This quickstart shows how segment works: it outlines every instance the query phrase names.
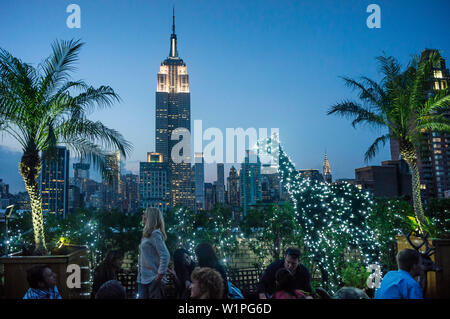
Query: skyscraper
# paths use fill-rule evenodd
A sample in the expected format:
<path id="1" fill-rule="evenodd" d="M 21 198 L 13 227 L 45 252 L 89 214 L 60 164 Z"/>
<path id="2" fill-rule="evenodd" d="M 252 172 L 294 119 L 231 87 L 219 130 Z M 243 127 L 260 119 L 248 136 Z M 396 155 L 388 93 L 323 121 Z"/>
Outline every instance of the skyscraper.
<path id="1" fill-rule="evenodd" d="M 120 166 L 121 168 L 120 162 L 121 158 L 120 155 L 120 151 L 115 151 L 114 153 L 106 155 L 105 162 L 106 170 L 106 174 L 103 178 L 102 185 L 102 195 L 103 207 L 107 209 L 117 208 L 120 201 L 119 195 L 120 193 L 120 179 L 121 173 Z"/>
<path id="2" fill-rule="evenodd" d="M 217 174 L 216 193 L 216 202 L 219 203 L 225 203 L 225 193 L 224 174 L 224 164 L 222 163 L 217 163 Z"/>
<path id="3" fill-rule="evenodd" d="M 423 199 L 441 197 L 445 197 L 445 192 L 450 189 L 450 150 L 449 146 L 450 140 L 450 134 L 442 132 L 423 131 L 422 139 L 418 150 L 418 155 L 417 165 L 419 170 L 420 176 Z M 428 91 L 429 95 L 434 94 L 438 91 L 447 89 L 450 82 L 450 73 L 448 68 L 446 68 L 446 61 L 442 57 L 440 63 L 434 66 L 432 75 L 428 82 L 426 90 Z M 390 143 L 391 157 L 394 162 L 400 159 L 400 150 L 398 141 L 394 139 L 390 139 Z M 421 55 L 421 59 L 428 59 L 431 53 L 438 51 L 433 49 L 425 49 Z M 443 112 L 445 118 L 450 118 L 450 108 Z"/>
<path id="4" fill-rule="evenodd" d="M 195 163 L 194 166 L 194 173 L 195 193 L 195 197 L 196 209 L 199 210 L 204 210 L 205 208 L 205 199 L 204 176 L 204 160 L 203 153 L 195 153 L 194 156 Z"/>
<path id="5" fill-rule="evenodd" d="M 327 157 L 327 155 L 325 152 L 325 156 L 323 164 L 323 175 L 324 181 L 328 183 L 332 183 L 332 176 L 330 164 Z"/>
<path id="6" fill-rule="evenodd" d="M 205 192 L 205 210 L 210 210 L 214 207 L 215 203 L 215 188 L 213 184 L 211 183 L 206 183 L 204 184 Z"/>
<path id="7" fill-rule="evenodd" d="M 252 151 L 247 150 L 245 160 L 241 165 L 240 178 L 240 203 L 245 217 L 247 210 L 250 205 L 253 205 L 262 200 L 261 167 L 261 163 L 259 157 Z"/>
<path id="8" fill-rule="evenodd" d="M 228 204 L 232 207 L 239 207 L 240 205 L 239 188 L 239 174 L 235 167 L 233 165 L 229 171 L 229 175 L 227 179 L 228 195 Z"/>
<path id="9" fill-rule="evenodd" d="M 128 173 L 130 174 L 122 175 L 121 179 L 123 187 L 121 190 L 123 199 L 122 205 L 122 209 L 127 212 L 133 212 L 139 208 L 139 176 L 134 174 Z"/>
<path id="10" fill-rule="evenodd" d="M 297 170 L 300 175 L 305 178 L 309 178 L 311 180 L 315 180 L 319 182 L 323 182 L 324 181 L 324 177 L 323 176 L 318 169 L 299 169 Z"/>
<path id="11" fill-rule="evenodd" d="M 419 172 L 421 177 L 421 182 L 423 186 L 425 198 L 436 197 L 441 198 L 445 197 L 445 191 L 450 190 L 450 134 L 443 132 L 435 132 L 429 131 L 423 133 L 423 138 L 419 152 L 418 163 Z M 434 66 L 432 78 L 428 82 L 428 91 L 430 95 L 442 90 L 446 90 L 450 81 L 450 76 L 449 69 L 446 68 L 445 59 L 441 59 L 440 63 Z M 422 52 L 421 59 L 427 59 L 432 52 L 437 50 L 426 49 Z M 450 120 L 450 109 L 448 108 L 443 113 L 446 118 Z"/>
<path id="12" fill-rule="evenodd" d="M 159 153 L 148 153 L 147 158 L 147 162 L 140 162 L 139 191 L 140 208 L 154 207 L 159 208 L 162 212 L 166 212 L 169 207 L 170 201 L 170 171 L 168 162 L 163 162 L 163 155 Z"/>
<path id="13" fill-rule="evenodd" d="M 86 194 L 87 192 L 87 187 L 89 178 L 89 174 L 90 164 L 88 163 L 78 162 L 80 163 L 75 163 L 73 164 L 74 174 L 74 183 L 79 189 L 82 194 Z"/>
<path id="14" fill-rule="evenodd" d="M 163 161 L 169 164 L 170 172 L 171 196 L 171 206 L 173 207 L 178 204 L 193 208 L 195 200 L 193 185 L 191 178 L 190 150 L 183 148 L 183 154 L 178 154 L 185 156 L 184 160 L 179 162 L 174 158 L 172 158 L 172 148 L 181 141 L 182 137 L 171 140 L 172 134 L 175 130 L 183 129 L 190 132 L 190 101 L 189 76 L 187 73 L 186 63 L 178 56 L 177 43 L 177 37 L 175 31 L 175 17 L 173 14 L 173 19 L 172 32 L 170 40 L 170 50 L 168 58 L 161 63 L 160 70 L 157 76 L 156 107 L 156 132 L 155 136 L 156 140 L 156 152 L 162 154 Z M 186 143 L 191 143 L 189 139 Z"/>
<path id="15" fill-rule="evenodd" d="M 64 217 L 68 213 L 69 169 L 69 151 L 63 146 L 57 146 L 54 154 L 48 154 L 43 156 L 41 173 L 40 176 L 40 183 L 42 198 L 42 206 L 43 212 L 54 214 L 58 214 Z"/>

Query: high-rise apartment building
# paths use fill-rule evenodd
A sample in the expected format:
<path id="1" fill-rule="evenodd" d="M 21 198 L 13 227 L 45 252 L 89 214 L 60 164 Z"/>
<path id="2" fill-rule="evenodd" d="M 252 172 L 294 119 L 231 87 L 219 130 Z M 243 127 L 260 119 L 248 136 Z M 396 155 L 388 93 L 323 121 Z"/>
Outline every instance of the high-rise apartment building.
<path id="1" fill-rule="evenodd" d="M 323 176 L 318 169 L 299 169 L 297 170 L 300 175 L 305 178 L 309 178 L 310 180 L 314 180 L 319 182 L 323 182 L 324 181 L 324 177 Z"/>
<path id="2" fill-rule="evenodd" d="M 217 174 L 216 193 L 216 202 L 219 203 L 224 204 L 225 202 L 225 192 L 224 173 L 224 164 L 222 163 L 217 163 Z"/>
<path id="3" fill-rule="evenodd" d="M 210 210 L 214 207 L 215 203 L 215 188 L 213 184 L 211 183 L 206 183 L 204 184 L 205 192 L 205 210 Z"/>
<path id="4" fill-rule="evenodd" d="M 253 151 L 248 151 L 247 149 L 244 162 L 241 163 L 240 178 L 240 203 L 243 210 L 244 217 L 250 205 L 253 205 L 262 200 L 261 169 L 261 163 L 257 154 Z"/>
<path id="5" fill-rule="evenodd" d="M 102 185 L 101 190 L 102 196 L 103 208 L 108 209 L 118 208 L 120 203 L 121 185 L 120 176 L 121 178 L 121 160 L 120 151 L 115 151 L 114 153 L 106 155 L 105 162 L 106 171 L 106 175 L 102 177 Z"/>
<path id="6" fill-rule="evenodd" d="M 164 213 L 169 209 L 170 203 L 170 173 L 169 164 L 163 161 L 163 155 L 160 153 L 147 153 L 147 162 L 140 162 L 139 187 L 139 199 L 141 208 L 154 207 L 159 208 Z"/>
<path id="7" fill-rule="evenodd" d="M 227 185 L 228 193 L 227 191 L 228 198 L 227 202 L 232 208 L 239 207 L 240 205 L 240 191 L 239 193 L 240 180 L 239 173 L 233 165 L 229 171 L 229 175 L 227 179 Z"/>
<path id="8" fill-rule="evenodd" d="M 161 63 L 160 70 L 157 76 L 156 105 L 156 152 L 162 154 L 163 161 L 168 163 L 170 171 L 171 206 L 173 207 L 180 204 L 194 209 L 195 199 L 194 189 L 191 177 L 191 165 L 190 150 L 183 148 L 183 155 L 176 150 L 174 153 L 175 156 L 181 155 L 185 157 L 180 161 L 172 157 L 172 150 L 174 146 L 180 142 L 183 138 L 188 138 L 179 135 L 180 130 L 190 131 L 190 101 L 189 78 L 187 71 L 186 63 L 178 56 L 177 43 L 177 37 L 175 31 L 175 16 L 173 16 L 173 21 L 172 32 L 170 40 L 170 50 L 168 58 Z M 172 140 L 172 133 L 175 133 L 176 138 Z M 185 142 L 190 144 L 190 139 Z"/>
<path id="9" fill-rule="evenodd" d="M 122 192 L 122 210 L 126 212 L 133 212 L 139 208 L 139 176 L 134 174 L 129 173 L 129 174 L 122 175 L 121 180 L 123 185 L 121 190 Z"/>
<path id="10" fill-rule="evenodd" d="M 418 151 L 418 159 L 417 164 L 420 174 L 422 194 L 424 200 L 432 198 L 440 198 L 445 197 L 446 191 L 450 190 L 450 134 L 446 133 L 429 131 L 423 131 L 422 139 Z M 439 91 L 448 89 L 450 81 L 450 75 L 448 67 L 447 69 L 445 59 L 441 58 L 440 62 L 433 68 L 431 78 L 428 80 L 427 89 L 429 96 Z M 391 156 L 393 161 L 399 160 L 400 156 L 399 142 L 391 138 L 390 142 Z M 421 55 L 421 59 L 428 59 L 431 53 L 438 51 L 433 49 L 425 49 Z M 450 119 L 450 109 L 442 111 L 445 117 Z"/>
<path id="11" fill-rule="evenodd" d="M 57 146 L 54 153 L 49 153 L 43 156 L 40 177 L 40 185 L 42 197 L 42 206 L 43 212 L 60 215 L 64 218 L 68 212 L 69 170 L 69 151 L 63 146 Z"/>
<path id="12" fill-rule="evenodd" d="M 194 174 L 195 200 L 195 204 L 196 210 L 205 210 L 205 198 L 204 175 L 204 160 L 203 153 L 195 153 L 194 156 L 195 163 L 194 164 Z"/>

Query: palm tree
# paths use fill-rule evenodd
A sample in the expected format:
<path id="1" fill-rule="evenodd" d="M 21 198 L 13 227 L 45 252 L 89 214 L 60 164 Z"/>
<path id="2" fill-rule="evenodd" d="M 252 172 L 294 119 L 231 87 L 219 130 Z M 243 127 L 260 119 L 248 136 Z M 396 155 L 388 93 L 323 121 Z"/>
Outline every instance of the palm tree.
<path id="1" fill-rule="evenodd" d="M 78 55 L 83 44 L 79 39 L 68 41 L 55 41 L 52 45 L 52 54 L 36 67 L 23 62 L 0 47 L 0 130 L 15 139 L 22 147 L 23 155 L 19 164 L 19 170 L 30 198 L 36 255 L 46 253 L 41 196 L 37 181 L 41 168 L 41 155 L 50 158 L 55 154 L 57 144 L 64 144 L 78 156 L 86 159 L 105 174 L 105 155 L 112 150 L 119 150 L 124 156 L 131 151 L 131 144 L 118 132 L 105 126 L 99 121 L 88 120 L 88 115 L 96 108 L 109 107 L 116 101 L 120 101 L 120 97 L 109 86 L 91 87 L 83 81 L 71 81 L 69 74 L 75 70 L 74 63 L 78 61 Z"/>
<path id="2" fill-rule="evenodd" d="M 420 177 L 417 163 L 419 146 L 424 137 L 424 132 L 437 131 L 450 132 L 450 122 L 445 113 L 450 109 L 450 96 L 447 90 L 431 91 L 429 85 L 434 67 L 440 66 L 441 58 L 437 51 L 431 51 L 429 56 L 415 57 L 403 71 L 396 58 L 383 56 L 377 57 L 383 77 L 380 84 L 366 77 L 362 77 L 358 80 L 343 77 L 346 85 L 358 92 L 359 102 L 346 100 L 330 107 L 327 114 L 335 114 L 352 119 L 352 126 L 366 124 L 371 127 L 388 129 L 387 133 L 377 138 L 365 154 L 365 161 L 372 159 L 378 151 L 379 147 L 391 139 L 398 141 L 401 156 L 408 165 L 412 176 L 413 205 L 420 232 L 424 232 L 424 226 L 426 222 L 422 205 L 420 185 Z"/>

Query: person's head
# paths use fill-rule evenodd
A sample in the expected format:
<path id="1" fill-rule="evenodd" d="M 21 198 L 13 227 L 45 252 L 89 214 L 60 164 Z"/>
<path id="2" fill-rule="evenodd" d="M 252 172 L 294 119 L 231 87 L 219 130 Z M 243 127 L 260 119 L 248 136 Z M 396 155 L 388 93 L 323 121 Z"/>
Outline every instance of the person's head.
<path id="1" fill-rule="evenodd" d="M 218 259 L 213 248 L 209 243 L 205 242 L 203 242 L 196 246 L 195 251 L 198 263 L 200 267 L 209 267 L 214 268 L 218 261 Z"/>
<path id="2" fill-rule="evenodd" d="M 56 285 L 56 274 L 51 270 L 50 266 L 46 265 L 37 265 L 32 267 L 27 270 L 27 280 L 30 288 L 46 290 L 51 288 Z"/>
<path id="3" fill-rule="evenodd" d="M 160 230 L 163 235 L 163 239 L 167 239 L 167 234 L 166 236 L 164 221 L 163 216 L 160 210 L 157 208 L 152 207 L 148 207 L 144 212 L 142 218 L 142 222 L 144 226 L 143 229 L 143 236 L 146 237 L 150 237 L 153 231 L 156 230 Z"/>
<path id="4" fill-rule="evenodd" d="M 366 293 L 362 290 L 357 288 L 351 287 L 344 287 L 340 289 L 333 295 L 332 299 L 370 299 Z"/>
<path id="5" fill-rule="evenodd" d="M 109 250 L 106 255 L 103 263 L 108 266 L 115 269 L 119 269 L 122 267 L 124 255 L 122 251 L 118 250 Z"/>
<path id="6" fill-rule="evenodd" d="M 423 262 L 421 254 L 417 251 L 413 249 L 402 249 L 397 255 L 397 260 L 398 268 L 405 271 L 409 272 L 413 277 L 420 275 L 423 270 Z"/>
<path id="7" fill-rule="evenodd" d="M 119 281 L 115 280 L 109 280 L 102 285 L 97 292 L 95 296 L 95 299 L 126 299 L 126 291 L 125 289 Z"/>
<path id="8" fill-rule="evenodd" d="M 286 268 L 291 274 L 295 273 L 296 270 L 299 264 L 300 252 L 298 249 L 292 247 L 287 249 L 285 253 L 284 264 L 284 268 Z"/>
<path id="9" fill-rule="evenodd" d="M 192 260 L 188 251 L 185 249 L 179 248 L 181 249 L 176 249 L 174 253 L 174 264 L 175 268 L 182 267 L 190 266 L 192 264 Z"/>
<path id="10" fill-rule="evenodd" d="M 293 276 L 290 271 L 285 268 L 281 268 L 276 272 L 275 276 L 276 284 L 276 291 L 284 291 L 292 293 L 295 289 L 295 281 Z"/>
<path id="11" fill-rule="evenodd" d="M 214 269 L 207 267 L 198 267 L 194 269 L 191 275 L 191 298 L 196 299 L 223 299 L 224 284 L 223 280 L 219 272 Z"/>

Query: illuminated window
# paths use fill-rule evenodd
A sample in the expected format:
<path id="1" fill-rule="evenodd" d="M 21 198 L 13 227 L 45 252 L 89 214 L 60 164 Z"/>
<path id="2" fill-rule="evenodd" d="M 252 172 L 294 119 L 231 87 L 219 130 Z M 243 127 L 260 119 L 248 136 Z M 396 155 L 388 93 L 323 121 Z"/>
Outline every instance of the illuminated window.
<path id="1" fill-rule="evenodd" d="M 434 70 L 434 78 L 443 78 L 442 71 L 440 70 Z"/>
<path id="2" fill-rule="evenodd" d="M 439 82 L 437 81 L 433 84 L 435 84 L 434 87 L 435 90 L 439 90 L 440 86 L 439 88 Z"/>
<path id="3" fill-rule="evenodd" d="M 447 89 L 448 85 L 447 87 L 447 81 L 443 80 L 441 83 L 442 85 L 442 89 Z"/>

